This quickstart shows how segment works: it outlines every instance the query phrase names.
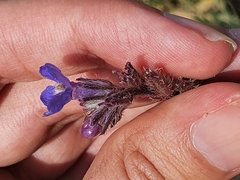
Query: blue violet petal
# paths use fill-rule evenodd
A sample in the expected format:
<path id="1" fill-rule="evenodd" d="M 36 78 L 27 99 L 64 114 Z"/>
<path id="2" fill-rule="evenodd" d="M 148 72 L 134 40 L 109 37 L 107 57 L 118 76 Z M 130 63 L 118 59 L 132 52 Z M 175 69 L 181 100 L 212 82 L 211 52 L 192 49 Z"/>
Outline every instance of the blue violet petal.
<path id="1" fill-rule="evenodd" d="M 55 86 L 47 86 L 47 87 L 41 94 L 40 98 L 44 105 L 47 106 L 48 106 L 49 102 L 50 102 L 54 95 L 54 92 Z"/>
<path id="2" fill-rule="evenodd" d="M 64 105 L 68 103 L 70 100 L 71 102 L 71 93 L 67 92 L 62 92 L 60 93 L 59 93 L 53 96 L 51 100 L 49 101 L 47 106 L 48 112 L 44 113 L 44 116 L 48 116 L 54 114 L 58 112 L 62 109 Z"/>
<path id="3" fill-rule="evenodd" d="M 69 87 L 71 86 L 70 83 L 69 79 L 65 77 L 62 73 L 55 65 L 48 63 L 47 63 L 43 66 L 41 66 L 39 71 L 42 76 L 48 79 L 55 81 L 55 82 L 64 84 L 64 85 Z"/>
<path id="4" fill-rule="evenodd" d="M 72 98 L 72 86 L 68 78 L 65 77 L 57 67 L 51 64 L 48 63 L 41 67 L 40 68 L 39 73 L 40 71 L 41 75 L 48 79 L 49 79 L 54 81 L 58 83 L 54 86 L 48 86 L 41 94 L 40 98 L 44 105 L 47 106 L 48 112 L 44 113 L 44 116 L 48 116 L 56 113 L 60 111 L 66 103 L 67 104 Z"/>

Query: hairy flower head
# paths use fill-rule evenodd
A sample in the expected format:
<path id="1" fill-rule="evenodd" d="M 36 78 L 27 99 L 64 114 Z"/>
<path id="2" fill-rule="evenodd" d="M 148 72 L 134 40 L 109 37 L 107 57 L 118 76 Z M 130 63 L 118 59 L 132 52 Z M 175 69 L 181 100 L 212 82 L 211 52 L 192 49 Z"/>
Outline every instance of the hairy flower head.
<path id="1" fill-rule="evenodd" d="M 82 135 L 86 138 L 92 138 L 99 135 L 104 134 L 109 127 L 112 127 L 121 119 L 123 111 L 131 104 L 135 96 L 143 96 L 160 101 L 161 102 L 172 97 L 173 96 L 179 94 L 196 87 L 199 85 L 199 81 L 187 78 L 175 78 L 159 70 L 158 71 L 154 71 L 146 67 L 141 75 L 129 62 L 127 62 L 123 71 L 113 71 L 119 75 L 121 85 L 116 85 L 107 80 L 99 79 L 78 78 L 75 82 L 70 82 L 68 78 L 64 76 L 56 66 L 48 63 L 41 67 L 40 68 L 40 74 L 46 78 L 56 82 L 55 86 L 48 86 L 41 94 L 40 98 L 43 104 L 47 106 L 48 112 L 44 113 L 44 116 L 48 116 L 59 112 L 63 107 L 66 104 L 71 100 L 78 100 L 86 113 L 86 115 L 82 127 Z"/>

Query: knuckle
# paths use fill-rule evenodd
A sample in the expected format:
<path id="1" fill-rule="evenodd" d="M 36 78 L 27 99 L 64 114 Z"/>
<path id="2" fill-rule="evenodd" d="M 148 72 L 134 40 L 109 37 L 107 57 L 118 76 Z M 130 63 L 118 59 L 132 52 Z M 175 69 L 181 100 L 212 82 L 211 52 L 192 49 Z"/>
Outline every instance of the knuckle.
<path id="1" fill-rule="evenodd" d="M 177 138 L 171 142 L 168 141 L 163 137 L 159 139 L 155 137 L 153 133 L 151 133 L 146 136 L 146 134 L 141 132 L 137 132 L 127 137 L 122 146 L 123 159 L 123 163 L 125 167 L 127 175 L 131 179 L 188 179 L 194 174 L 198 174 L 195 172 L 191 172 L 192 169 L 186 165 L 186 159 L 184 153 L 184 148 L 181 147 L 181 145 L 176 146 L 176 142 L 178 144 L 179 138 Z"/>

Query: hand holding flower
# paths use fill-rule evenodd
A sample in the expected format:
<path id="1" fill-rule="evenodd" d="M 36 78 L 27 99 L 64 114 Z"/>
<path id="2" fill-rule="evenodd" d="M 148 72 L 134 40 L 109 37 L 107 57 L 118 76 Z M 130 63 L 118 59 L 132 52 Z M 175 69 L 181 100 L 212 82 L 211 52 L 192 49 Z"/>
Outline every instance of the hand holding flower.
<path id="1" fill-rule="evenodd" d="M 0 78 L 1 89 L 0 96 L 0 130 L 2 138 L 0 142 L 1 164 L 0 177 L 7 179 L 24 179 L 28 178 L 53 179 L 71 179 L 84 177 L 86 179 L 114 179 L 119 176 L 123 178 L 138 178 L 195 179 L 228 179 L 234 176 L 238 171 L 230 171 L 239 167 L 238 160 L 239 149 L 238 136 L 238 121 L 236 117 L 238 113 L 239 84 L 229 83 L 217 83 L 204 86 L 179 95 L 147 111 L 145 107 L 128 109 L 117 126 L 119 129 L 112 134 L 113 130 L 93 140 L 89 140 L 82 137 L 80 130 L 83 123 L 84 112 L 82 112 L 78 102 L 71 101 L 67 103 L 76 89 L 84 93 L 79 96 L 75 94 L 76 99 L 82 99 L 85 107 L 91 109 L 94 103 L 84 99 L 90 94 L 95 96 L 93 91 L 82 91 L 88 85 L 94 86 L 96 81 L 86 82 L 81 78 L 97 79 L 84 72 L 89 71 L 102 79 L 113 78 L 108 72 L 114 69 L 122 69 L 129 60 L 139 73 L 144 66 L 153 70 L 161 67 L 174 77 L 184 77 L 196 79 L 203 79 L 210 78 L 218 74 L 223 70 L 222 76 L 229 81 L 240 80 L 238 72 L 239 66 L 239 50 L 232 40 L 213 30 L 200 25 L 196 26 L 193 22 L 175 18 L 137 3 L 123 0 L 119 1 L 103 0 L 99 1 L 85 0 L 71 0 L 67 1 L 1 1 L 0 12 L 1 23 L 0 32 L 0 49 L 1 53 Z M 63 77 L 58 69 L 50 72 L 42 70 L 45 77 L 56 82 L 57 86 L 50 86 L 42 95 L 44 104 L 48 107 L 47 117 L 42 116 L 46 108 L 39 99 L 39 95 L 50 83 L 39 75 L 39 67 L 47 63 L 55 64 L 70 81 Z M 73 90 L 71 81 L 77 78 L 86 86 L 76 86 Z M 107 87 L 106 91 L 112 91 L 110 83 L 104 81 L 97 81 Z M 100 112 L 115 112 L 115 108 L 105 110 L 107 106 L 101 106 Z M 83 128 L 92 128 L 87 118 Z M 101 127 L 90 130 L 96 134 L 102 131 Z M 91 119 L 98 119 L 94 111 L 90 111 Z M 56 101 L 62 102 L 54 108 L 50 105 Z M 110 136 L 99 152 L 97 151 L 108 136 Z M 100 96 L 105 96 L 105 91 L 99 91 Z M 124 82 L 132 84 L 131 77 Z M 215 119 L 219 119 L 221 123 L 215 123 Z M 236 42 L 239 38 L 232 35 Z M 127 125 L 119 126 L 131 120 Z M 207 142 L 207 146 L 198 142 Z M 156 84 L 151 88 L 155 88 L 160 84 Z M 205 147 L 213 147 L 214 151 Z M 203 119 L 208 116 L 210 120 Z M 238 31 L 234 30 L 236 36 Z"/>

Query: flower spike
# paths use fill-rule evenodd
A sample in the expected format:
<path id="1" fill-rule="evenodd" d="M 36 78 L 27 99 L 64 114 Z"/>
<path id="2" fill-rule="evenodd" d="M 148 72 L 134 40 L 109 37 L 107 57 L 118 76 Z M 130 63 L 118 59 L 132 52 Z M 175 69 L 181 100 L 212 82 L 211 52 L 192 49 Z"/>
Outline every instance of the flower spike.
<path id="1" fill-rule="evenodd" d="M 162 102 L 176 95 L 197 87 L 201 82 L 186 78 L 175 78 L 159 70 L 155 71 L 147 68 L 143 69 L 143 73 L 141 74 L 132 66 L 130 62 L 127 62 L 123 71 L 113 71 L 119 75 L 121 85 L 116 85 L 107 80 L 97 79 L 78 78 L 76 82 L 70 82 L 68 78 L 64 76 L 60 70 L 55 66 L 48 63 L 41 67 L 40 68 L 40 74 L 46 78 L 56 82 L 56 86 L 48 86 L 41 94 L 40 98 L 44 105 L 47 106 L 48 112 L 44 113 L 44 116 L 48 116 L 59 112 L 63 107 L 66 104 L 71 100 L 78 100 L 86 113 L 86 115 L 82 127 L 82 135 L 86 138 L 93 138 L 96 136 L 104 134 L 109 127 L 112 127 L 121 119 L 123 111 L 131 104 L 135 96 L 144 96 Z"/>

